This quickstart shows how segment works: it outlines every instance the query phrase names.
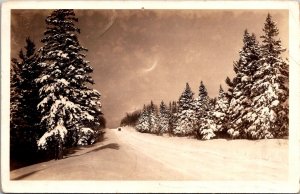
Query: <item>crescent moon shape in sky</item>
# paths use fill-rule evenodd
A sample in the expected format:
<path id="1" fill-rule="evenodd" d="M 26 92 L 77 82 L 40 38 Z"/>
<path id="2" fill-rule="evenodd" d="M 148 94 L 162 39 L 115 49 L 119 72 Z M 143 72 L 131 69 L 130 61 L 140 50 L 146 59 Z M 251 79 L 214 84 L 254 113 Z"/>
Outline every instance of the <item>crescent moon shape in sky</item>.
<path id="1" fill-rule="evenodd" d="M 150 72 L 155 69 L 158 63 L 158 62 L 159 61 L 155 60 L 151 67 L 144 70 L 144 72 L 147 72 L 145 73 Z"/>
<path id="2" fill-rule="evenodd" d="M 100 33 L 99 37 L 101 37 L 103 35 L 111 28 L 115 21 L 117 17 L 117 13 L 114 9 L 113 12 L 113 13 L 111 17 L 110 18 L 108 23 L 105 27 Z"/>

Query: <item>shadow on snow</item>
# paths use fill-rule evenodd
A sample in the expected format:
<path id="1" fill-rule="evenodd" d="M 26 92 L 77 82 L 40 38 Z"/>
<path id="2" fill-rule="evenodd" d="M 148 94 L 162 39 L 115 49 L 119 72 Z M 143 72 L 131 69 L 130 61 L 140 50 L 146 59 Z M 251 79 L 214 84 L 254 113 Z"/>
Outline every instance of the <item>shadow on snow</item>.
<path id="1" fill-rule="evenodd" d="M 41 169 L 39 170 L 38 170 L 24 174 L 15 178 L 11 179 L 12 180 L 20 180 L 31 175 L 43 170 L 45 169 Z"/>
<path id="2" fill-rule="evenodd" d="M 119 144 L 115 143 L 109 143 L 111 144 L 104 145 L 100 147 L 94 148 L 96 149 L 93 149 L 81 154 L 73 155 L 71 155 L 79 150 L 82 150 L 79 148 L 74 148 L 74 151 L 73 149 L 71 154 L 67 154 L 67 156 L 63 158 L 68 158 L 73 157 L 80 156 L 94 152 L 95 152 L 106 149 L 110 149 L 119 150 L 120 148 Z"/>

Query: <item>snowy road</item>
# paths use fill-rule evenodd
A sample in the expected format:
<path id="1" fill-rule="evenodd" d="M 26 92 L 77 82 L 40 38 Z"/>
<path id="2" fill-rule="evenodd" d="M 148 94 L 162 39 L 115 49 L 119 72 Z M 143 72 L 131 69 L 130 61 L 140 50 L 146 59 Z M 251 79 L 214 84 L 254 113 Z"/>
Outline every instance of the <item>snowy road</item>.
<path id="1" fill-rule="evenodd" d="M 147 134 L 136 133 L 132 128 L 123 128 L 121 132 L 114 129 L 108 129 L 106 133 L 106 140 L 87 148 L 82 148 L 66 158 L 62 160 L 56 161 L 52 160 L 47 162 L 37 164 L 11 171 L 11 179 L 14 180 L 127 180 L 283 180 L 287 179 L 288 173 L 288 140 L 261 140 L 257 141 L 241 140 L 230 141 L 221 139 L 206 141 L 200 141 L 192 139 L 175 137 L 164 137 Z"/>

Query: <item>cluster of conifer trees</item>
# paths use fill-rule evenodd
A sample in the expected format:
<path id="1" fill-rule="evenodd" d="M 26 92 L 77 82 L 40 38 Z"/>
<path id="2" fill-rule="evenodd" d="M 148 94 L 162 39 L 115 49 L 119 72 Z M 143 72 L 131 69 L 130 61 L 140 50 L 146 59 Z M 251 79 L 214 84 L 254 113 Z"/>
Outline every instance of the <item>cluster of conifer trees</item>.
<path id="1" fill-rule="evenodd" d="M 37 51 L 33 41 L 29 38 L 26 39 L 25 51 L 21 49 L 19 53 L 19 59 L 12 59 L 11 72 L 11 87 L 10 144 L 11 159 L 21 159 L 35 157 L 38 150 L 47 150 L 53 152 L 56 159 L 61 159 L 63 156 L 63 147 L 73 147 L 71 146 L 92 144 L 102 132 L 105 122 L 101 112 L 100 93 L 91 87 L 94 82 L 91 76 L 93 70 L 88 61 L 85 60 L 85 55 L 86 49 L 80 45 L 77 37 L 80 31 L 74 23 L 78 21 L 73 10 L 55 10 L 46 19 L 46 29 L 41 40 L 43 44 L 41 48 Z"/>
<path id="2" fill-rule="evenodd" d="M 235 61 L 233 67 L 235 75 L 232 80 L 227 77 L 226 82 L 229 89 L 225 92 L 220 85 L 219 94 L 217 98 L 210 98 L 202 81 L 200 84 L 198 97 L 194 98 L 188 82 L 184 91 L 181 95 L 178 101 L 173 103 L 168 107 L 162 102 L 159 109 L 151 102 L 150 105 L 144 107 L 138 119 L 136 126 L 137 131 L 160 134 L 167 133 L 179 136 L 194 136 L 200 139 L 208 139 L 229 136 L 233 138 L 261 139 L 266 138 L 281 138 L 288 135 L 288 62 L 282 58 L 282 53 L 286 50 L 282 48 L 280 39 L 278 37 L 279 31 L 270 14 L 268 14 L 263 29 L 264 34 L 261 37 L 261 43 L 259 43 L 255 35 L 245 30 L 243 37 L 243 46 L 239 53 L 239 59 Z"/>

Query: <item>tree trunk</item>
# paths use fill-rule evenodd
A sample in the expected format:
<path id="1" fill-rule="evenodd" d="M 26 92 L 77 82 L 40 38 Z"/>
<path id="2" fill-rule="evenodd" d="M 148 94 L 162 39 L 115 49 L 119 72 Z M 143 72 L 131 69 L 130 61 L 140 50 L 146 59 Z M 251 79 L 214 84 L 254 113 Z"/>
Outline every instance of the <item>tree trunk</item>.
<path id="1" fill-rule="evenodd" d="M 59 138 L 58 149 L 58 159 L 63 159 L 63 146 L 61 138 Z"/>

